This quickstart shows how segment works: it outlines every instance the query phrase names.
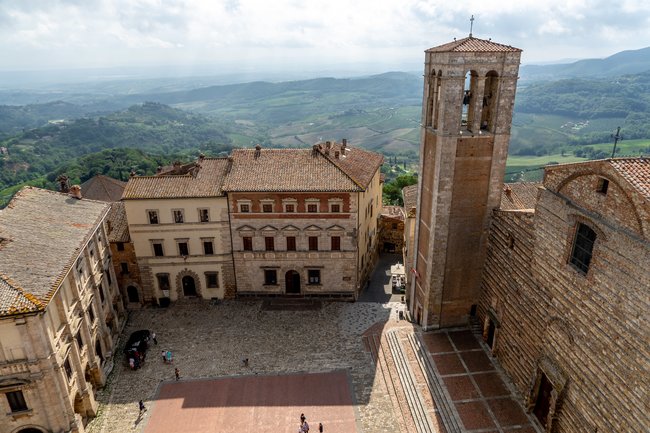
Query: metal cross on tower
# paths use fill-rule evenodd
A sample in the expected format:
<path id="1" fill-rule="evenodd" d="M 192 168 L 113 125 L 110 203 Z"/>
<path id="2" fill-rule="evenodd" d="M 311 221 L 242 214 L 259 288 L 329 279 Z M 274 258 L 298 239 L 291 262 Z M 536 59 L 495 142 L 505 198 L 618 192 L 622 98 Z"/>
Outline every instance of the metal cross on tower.
<path id="1" fill-rule="evenodd" d="M 469 36 L 471 39 L 472 35 L 473 25 L 474 20 L 475 20 L 473 15 L 471 15 L 470 22 L 470 31 Z"/>
<path id="2" fill-rule="evenodd" d="M 611 158 L 614 158 L 615 157 L 616 147 L 618 142 L 624 138 L 620 135 L 620 131 L 621 127 L 619 126 L 617 129 L 616 133 L 611 135 L 611 136 L 614 140 L 614 145 L 612 153 Z"/>

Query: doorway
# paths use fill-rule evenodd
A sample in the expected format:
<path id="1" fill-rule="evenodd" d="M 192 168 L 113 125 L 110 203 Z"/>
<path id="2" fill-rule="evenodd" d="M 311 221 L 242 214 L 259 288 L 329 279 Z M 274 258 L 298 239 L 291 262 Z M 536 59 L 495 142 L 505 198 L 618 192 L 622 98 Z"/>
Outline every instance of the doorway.
<path id="1" fill-rule="evenodd" d="M 290 270 L 285 274 L 286 294 L 300 294 L 301 289 L 300 284 L 300 274 L 294 270 Z"/>
<path id="2" fill-rule="evenodd" d="M 494 339 L 495 335 L 496 327 L 494 323 L 491 319 L 488 318 L 488 327 L 487 332 L 486 341 L 491 350 L 494 350 Z"/>
<path id="3" fill-rule="evenodd" d="M 187 275 L 182 278 L 182 283 L 183 295 L 187 297 L 192 297 L 197 295 L 196 287 L 194 278 L 191 276 Z"/>
<path id="4" fill-rule="evenodd" d="M 549 409 L 550 410 L 553 387 L 546 374 L 542 373 L 539 387 L 533 411 L 534 414 L 544 429 L 547 429 Z"/>
<path id="5" fill-rule="evenodd" d="M 129 286 L 127 287 L 127 291 L 128 301 L 131 303 L 139 303 L 139 296 L 137 288 L 133 286 Z"/>

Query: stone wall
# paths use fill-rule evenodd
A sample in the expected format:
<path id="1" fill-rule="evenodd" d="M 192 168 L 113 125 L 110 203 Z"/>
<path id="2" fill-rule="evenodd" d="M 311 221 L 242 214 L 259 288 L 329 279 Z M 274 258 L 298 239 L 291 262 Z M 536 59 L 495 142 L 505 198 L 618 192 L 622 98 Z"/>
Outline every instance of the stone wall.
<path id="1" fill-rule="evenodd" d="M 650 242 L 635 230 L 637 215 L 648 211 L 631 205 L 639 194 L 620 184 L 601 197 L 594 187 L 595 174 L 575 176 L 564 173 L 565 182 L 553 182 L 553 176 L 546 184 L 549 188 L 542 190 L 535 213 L 495 211 L 491 231 L 479 315 L 484 322 L 486 338 L 490 321 L 497 322 L 493 350 L 531 410 L 536 404 L 540 375 L 545 374 L 554 386 L 547 432 L 603 432 L 644 431 L 650 423 L 647 398 L 650 393 L 650 354 L 648 313 L 650 306 L 648 291 L 650 284 Z M 583 274 L 568 263 L 578 222 L 589 225 L 597 234 L 593 256 L 587 273 Z"/>

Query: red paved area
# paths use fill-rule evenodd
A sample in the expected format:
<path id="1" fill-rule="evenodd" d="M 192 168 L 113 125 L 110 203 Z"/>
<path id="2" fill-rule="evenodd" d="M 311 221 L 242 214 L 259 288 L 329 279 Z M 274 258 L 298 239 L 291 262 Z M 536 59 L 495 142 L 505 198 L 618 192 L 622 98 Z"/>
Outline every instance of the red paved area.
<path id="1" fill-rule="evenodd" d="M 250 432 L 297 433 L 300 423 L 299 418 L 301 413 L 305 414 L 310 425 L 311 431 L 317 431 L 318 423 L 322 422 L 327 432 L 358 433 L 349 380 L 346 371 L 328 373 L 261 376 L 246 376 L 204 380 L 181 381 L 161 384 L 150 412 L 144 433 L 235 433 Z"/>
<path id="2" fill-rule="evenodd" d="M 486 433 L 499 431 L 516 433 L 535 433 L 536 430 L 518 402 L 517 397 L 512 395 L 492 361 L 474 335 L 468 329 L 459 331 L 439 331 L 423 334 L 423 340 L 432 358 L 441 381 L 452 401 L 459 418 L 466 431 Z"/>

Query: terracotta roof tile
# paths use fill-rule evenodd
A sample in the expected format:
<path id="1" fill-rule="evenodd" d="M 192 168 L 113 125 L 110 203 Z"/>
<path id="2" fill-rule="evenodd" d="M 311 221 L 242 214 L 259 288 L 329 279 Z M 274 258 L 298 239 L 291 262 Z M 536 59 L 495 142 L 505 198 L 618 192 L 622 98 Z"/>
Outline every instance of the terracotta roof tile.
<path id="1" fill-rule="evenodd" d="M 32 187 L 25 187 L 18 192 L 5 209 L 0 211 L 0 238 L 6 239 L 0 246 L 0 272 L 3 276 L 2 298 L 0 302 L 2 312 L 17 311 L 23 308 L 44 308 L 77 258 L 81 249 L 105 216 L 109 208 L 108 203 L 85 199 L 79 200 L 68 195 Z M 29 307 L 30 302 L 36 307 Z"/>
<path id="2" fill-rule="evenodd" d="M 383 162 L 383 156 L 377 153 L 347 146 L 343 152 L 340 144 L 334 143 L 328 151 L 325 144 L 316 145 L 313 149 L 237 149 L 232 151 L 232 166 L 224 185 L 224 191 L 250 192 L 255 191 L 360 191 L 366 189 L 375 174 Z"/>
<path id="3" fill-rule="evenodd" d="M 26 296 L 21 289 L 13 286 L 7 276 L 0 274 L 0 316 L 3 316 L 22 313 L 35 312 L 43 309 L 42 304 L 32 297 Z"/>
<path id="4" fill-rule="evenodd" d="M 127 183 L 104 175 L 96 175 L 80 185 L 81 187 L 82 195 L 86 198 L 99 201 L 114 202 L 119 201 Z"/>
<path id="5" fill-rule="evenodd" d="M 502 192 L 500 210 L 530 210 L 536 208 L 538 189 L 543 183 L 533 182 L 520 182 L 516 183 L 507 183 L 505 184 Z"/>
<path id="6" fill-rule="evenodd" d="M 471 37 L 461 39 L 428 49 L 426 52 L 520 52 L 523 50 L 507 45 L 501 44 L 487 40 Z"/>
<path id="7" fill-rule="evenodd" d="M 182 174 L 164 174 L 152 176 L 135 176 L 129 179 L 123 194 L 122 199 L 155 199 L 212 197 L 223 196 L 222 187 L 229 165 L 228 158 L 204 158 L 197 170 L 184 170 Z"/>
<path id="8" fill-rule="evenodd" d="M 650 158 L 617 158 L 609 160 L 613 168 L 623 177 L 640 193 L 646 198 L 650 198 Z"/>
<path id="9" fill-rule="evenodd" d="M 402 194 L 404 203 L 404 207 L 408 213 L 411 209 L 415 208 L 417 203 L 417 199 L 418 185 L 417 184 L 413 185 L 407 186 L 402 189 Z"/>
<path id="10" fill-rule="evenodd" d="M 111 205 L 111 208 L 106 218 L 109 223 L 110 230 L 107 235 L 109 242 L 130 242 L 130 237 L 126 215 L 125 207 L 123 202 L 116 202 Z"/>

